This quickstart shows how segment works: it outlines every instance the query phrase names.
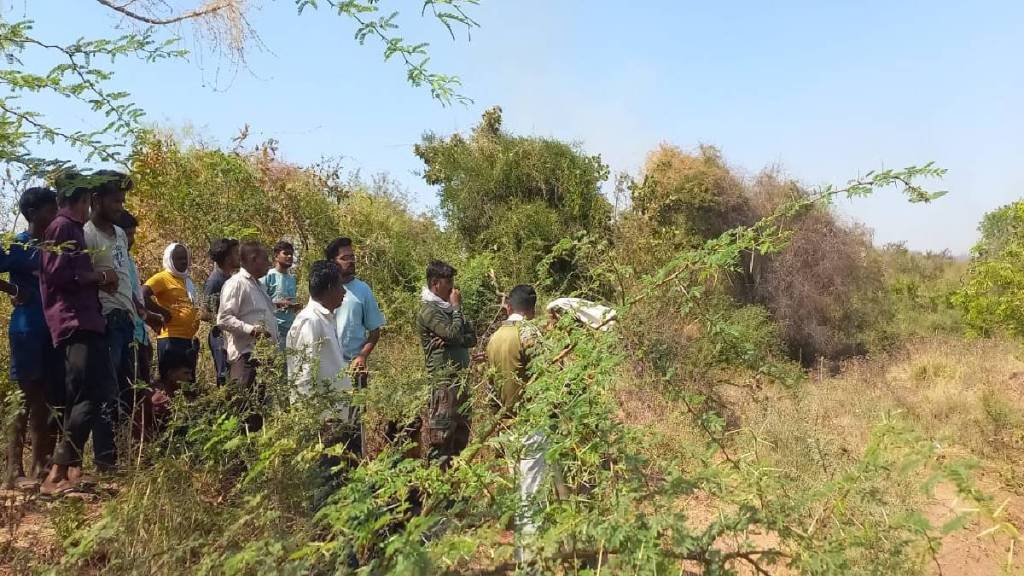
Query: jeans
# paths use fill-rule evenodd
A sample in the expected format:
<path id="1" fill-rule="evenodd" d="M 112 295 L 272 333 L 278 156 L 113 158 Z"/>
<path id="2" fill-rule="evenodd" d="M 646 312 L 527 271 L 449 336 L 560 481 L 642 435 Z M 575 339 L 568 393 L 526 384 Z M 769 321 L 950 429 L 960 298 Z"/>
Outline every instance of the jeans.
<path id="1" fill-rule="evenodd" d="M 134 340 L 134 320 L 128 311 L 121 310 L 114 310 L 106 315 L 106 332 L 104 336 L 107 346 L 112 366 L 117 379 L 122 411 L 130 409 L 131 393 L 135 378 L 135 352 L 133 348 Z"/>
<path id="2" fill-rule="evenodd" d="M 518 467 L 519 509 L 516 515 L 515 557 L 518 562 L 528 562 L 534 559 L 536 546 L 535 537 L 539 528 L 538 514 L 542 514 L 549 497 L 563 500 L 569 497 L 569 490 L 565 483 L 561 467 L 558 461 L 552 461 L 546 454 L 548 445 L 544 431 L 536 431 L 526 436 L 523 441 L 523 450 L 519 457 Z"/>
<path id="3" fill-rule="evenodd" d="M 94 421 L 93 434 L 93 446 L 96 461 L 104 466 L 116 464 L 116 442 L 114 437 L 117 425 L 125 420 L 131 409 L 131 399 L 134 371 L 132 343 L 134 339 L 134 320 L 127 310 L 113 310 L 106 315 L 106 331 L 103 337 L 107 349 L 110 371 L 116 384 L 107 397 L 100 399 L 99 412 L 101 417 Z M 113 425 L 108 425 L 107 419 L 112 421 Z"/>
<path id="4" fill-rule="evenodd" d="M 153 350 L 151 340 L 144 343 L 136 341 L 133 345 L 136 351 L 136 366 L 135 379 L 148 384 L 151 383 L 152 375 L 152 368 Z"/>
<path id="5" fill-rule="evenodd" d="M 223 385 L 227 382 L 229 371 L 229 365 L 226 350 L 222 333 L 216 328 L 211 330 L 208 336 L 208 343 L 211 353 L 214 365 L 216 376 L 216 381 L 219 386 Z"/>
<path id="6" fill-rule="evenodd" d="M 56 464 L 68 466 L 81 466 L 84 447 L 91 431 L 99 431 L 93 433 L 97 465 L 102 468 L 116 466 L 116 448 L 113 444 L 115 415 L 109 412 L 101 413 L 101 406 L 114 407 L 108 400 L 116 396 L 117 388 L 104 336 L 97 332 L 77 331 L 60 343 L 58 350 L 63 357 L 65 366 L 64 381 L 65 408 L 63 418 L 64 434 L 55 451 L 54 460 Z"/>

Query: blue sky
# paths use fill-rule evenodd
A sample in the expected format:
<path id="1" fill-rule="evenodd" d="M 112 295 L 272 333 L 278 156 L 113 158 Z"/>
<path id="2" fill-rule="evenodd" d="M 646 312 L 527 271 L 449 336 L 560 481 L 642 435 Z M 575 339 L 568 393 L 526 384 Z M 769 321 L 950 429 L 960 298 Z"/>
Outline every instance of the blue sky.
<path id="1" fill-rule="evenodd" d="M 351 23 L 324 10 L 297 16 L 291 0 L 268 2 L 250 18 L 266 48 L 249 53 L 248 68 L 237 72 L 209 55 L 151 66 L 119 61 L 114 85 L 131 91 L 152 122 L 173 127 L 190 126 L 211 142 L 225 142 L 248 122 L 254 138 L 276 138 L 286 159 L 304 164 L 325 156 L 345 156 L 347 166 L 368 174 L 385 170 L 404 184 L 420 209 L 434 206 L 436 193 L 415 174 L 421 167 L 411 148 L 425 131 L 444 133 L 472 128 L 485 108 L 501 104 L 508 130 L 580 142 L 588 152 L 601 154 L 614 171 L 636 171 L 647 152 L 663 141 L 691 149 L 701 143 L 717 145 L 735 168 L 750 175 L 772 164 L 809 186 L 843 182 L 867 170 L 934 161 L 950 172 L 939 186 L 951 193 L 931 206 L 909 205 L 894 193 L 840 205 L 842 212 L 874 229 L 877 243 L 904 240 L 913 248 L 966 252 L 976 239 L 976 223 L 986 211 L 1016 199 L 1024 192 L 1024 25 L 1024 3 L 824 1 L 750 2 L 487 0 L 472 12 L 482 27 L 454 42 L 428 20 L 421 20 L 414 1 L 401 20 L 407 38 L 430 40 L 433 67 L 460 76 L 473 105 L 442 108 L 425 90 L 408 87 L 400 64 L 382 62 L 378 45 L 353 43 Z M 2 4 L 5 18 L 34 17 L 38 33 L 55 42 L 110 34 L 120 21 L 94 1 L 17 0 Z M 64 101 L 41 101 L 42 111 L 69 125 L 90 121 L 88 115 Z"/>

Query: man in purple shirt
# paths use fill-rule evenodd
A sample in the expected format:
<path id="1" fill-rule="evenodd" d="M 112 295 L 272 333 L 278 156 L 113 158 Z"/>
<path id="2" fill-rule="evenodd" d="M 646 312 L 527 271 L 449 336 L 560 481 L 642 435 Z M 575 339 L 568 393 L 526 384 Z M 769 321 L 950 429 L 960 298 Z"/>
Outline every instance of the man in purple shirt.
<path id="1" fill-rule="evenodd" d="M 116 396 L 117 388 L 104 338 L 105 324 L 99 299 L 99 289 L 115 293 L 118 283 L 117 274 L 109 271 L 94 271 L 89 254 L 85 251 L 84 224 L 88 218 L 93 183 L 90 177 L 68 171 L 58 181 L 59 213 L 43 235 L 48 248 L 42 255 L 40 285 L 44 315 L 54 345 L 65 362 L 65 379 L 64 434 L 54 453 L 54 464 L 40 491 L 47 495 L 75 489 L 81 477 L 82 457 L 85 444 L 95 426 L 113 426 L 115 414 L 100 414 L 100 406 L 114 406 L 108 400 Z M 112 446 L 96 446 L 96 454 L 105 456 L 96 462 L 99 469 L 110 469 L 116 466 L 116 454 Z M 94 434 L 94 444 L 113 442 L 113 435 L 111 431 L 103 434 Z"/>

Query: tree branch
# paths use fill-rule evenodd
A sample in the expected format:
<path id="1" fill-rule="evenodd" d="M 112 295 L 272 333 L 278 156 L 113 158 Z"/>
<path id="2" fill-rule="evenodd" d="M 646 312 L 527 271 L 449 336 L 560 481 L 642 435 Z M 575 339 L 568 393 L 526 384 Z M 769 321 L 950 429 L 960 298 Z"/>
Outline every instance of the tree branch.
<path id="1" fill-rule="evenodd" d="M 173 16 L 166 18 L 156 18 L 139 13 L 131 10 L 125 5 L 119 5 L 110 0 L 97 0 L 100 4 L 109 8 L 129 18 L 151 25 L 169 25 L 187 20 L 201 18 L 231 7 L 236 4 L 234 0 L 223 0 Z"/>
<path id="2" fill-rule="evenodd" d="M 41 137 L 49 135 L 63 139 L 77 146 L 88 149 L 100 157 L 105 161 L 118 161 L 118 157 L 102 146 L 97 144 L 80 134 L 62 132 L 46 125 L 38 121 L 31 115 L 9 107 L 4 100 L 0 99 L 0 112 L 6 113 L 19 120 L 28 124 L 37 130 L 36 135 Z"/>
<path id="3" fill-rule="evenodd" d="M 84 85 L 88 87 L 92 92 L 103 104 L 109 112 L 114 114 L 123 127 L 127 128 L 131 126 L 133 122 L 124 115 L 123 108 L 115 104 L 110 98 L 107 93 L 102 90 L 95 81 L 87 77 L 83 71 L 82 67 L 75 58 L 75 53 L 63 46 L 47 44 L 35 39 L 26 39 L 25 43 L 35 45 L 45 49 L 49 49 L 58 51 L 65 55 L 71 65 L 71 69 Z"/>

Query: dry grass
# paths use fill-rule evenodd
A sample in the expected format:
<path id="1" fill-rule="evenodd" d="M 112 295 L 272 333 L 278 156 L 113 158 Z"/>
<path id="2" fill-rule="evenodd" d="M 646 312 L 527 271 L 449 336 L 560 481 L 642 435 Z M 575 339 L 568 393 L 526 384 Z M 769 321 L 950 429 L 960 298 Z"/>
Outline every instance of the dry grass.
<path id="1" fill-rule="evenodd" d="M 898 414 L 938 447 L 943 458 L 973 458 L 979 462 L 977 484 L 999 504 L 1006 503 L 1002 518 L 1018 527 L 1024 524 L 1024 472 L 1019 468 L 1024 455 L 1024 363 L 1018 357 L 1018 347 L 1002 341 L 932 338 L 909 343 L 898 353 L 846 362 L 837 377 L 813 371 L 806 382 L 794 390 L 752 381 L 720 385 L 716 395 L 736 421 L 730 436 L 738 450 L 754 450 L 762 461 L 781 470 L 795 489 L 814 487 L 843 473 L 862 455 L 873 426 L 887 415 Z M 689 416 L 685 405 L 634 383 L 620 389 L 621 418 L 645 432 L 650 440 L 649 449 L 664 454 L 682 454 L 681 445 L 702 443 L 706 438 Z M 1009 541 L 1005 536 L 977 538 L 989 526 L 977 520 L 967 530 L 948 536 L 936 560 L 922 560 L 922 570 L 938 573 L 977 574 L 997 573 L 1006 566 Z M 952 517 L 953 511 L 964 507 L 951 486 L 941 484 L 931 496 L 918 491 L 922 478 L 911 478 L 883 487 L 895 508 L 919 509 L 937 526 Z M 699 495 L 685 503 L 697 523 L 701 516 L 715 517 L 718 502 Z M 1024 567 L 1018 556 L 1010 563 L 1015 571 Z"/>
<path id="2" fill-rule="evenodd" d="M 783 471 L 795 490 L 816 486 L 846 469 L 862 455 L 871 429 L 884 415 L 899 412 L 951 457 L 970 456 L 982 463 L 979 484 L 999 504 L 1006 502 L 1004 518 L 1018 526 L 1024 524 L 1024 489 L 1021 485 L 1022 427 L 1024 420 L 1024 363 L 1017 358 L 1018 348 L 1004 342 L 983 340 L 971 341 L 950 338 L 919 340 L 893 355 L 847 362 L 837 377 L 815 372 L 799 388 L 787 388 L 736 375 L 715 390 L 716 399 L 732 414 L 731 448 L 738 454 L 756 444 L 760 460 Z M 643 432 L 647 449 L 659 455 L 686 456 L 706 441 L 706 436 L 695 424 L 685 405 L 644 384 L 641 374 L 630 373 L 618 391 L 620 418 Z M 1005 536 L 979 536 L 989 525 L 979 521 L 946 538 L 935 560 L 921 558 L 921 572 L 974 575 L 999 573 L 1006 566 L 1009 541 Z M 895 508 L 918 508 L 936 525 L 940 525 L 965 507 L 950 485 L 940 485 L 930 497 L 918 492 L 918 478 L 882 487 Z M 61 514 L 39 510 L 32 522 L 22 523 L 17 544 L 9 542 L 0 565 L 25 562 L 25 535 L 32 539 L 34 550 L 46 558 L 60 549 L 54 532 Z M 697 493 L 681 503 L 695 527 L 710 524 L 718 515 L 731 509 L 706 493 Z M 756 543 L 775 546 L 773 533 L 752 533 L 741 535 Z M 741 546 L 742 542 L 721 541 L 722 547 Z M 1017 570 L 1023 568 L 1017 556 L 1010 567 Z M 188 514 L 180 505 L 176 508 L 179 516 Z"/>

